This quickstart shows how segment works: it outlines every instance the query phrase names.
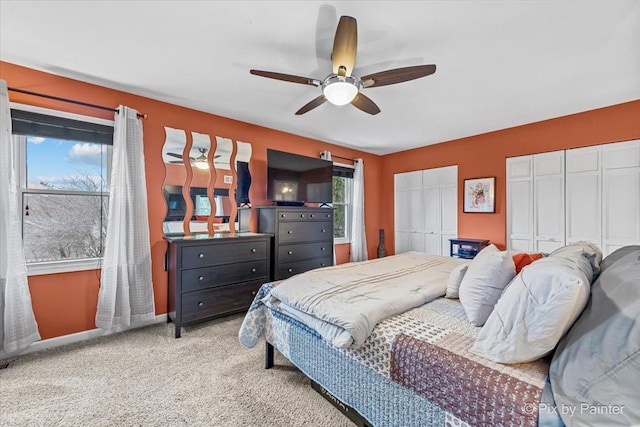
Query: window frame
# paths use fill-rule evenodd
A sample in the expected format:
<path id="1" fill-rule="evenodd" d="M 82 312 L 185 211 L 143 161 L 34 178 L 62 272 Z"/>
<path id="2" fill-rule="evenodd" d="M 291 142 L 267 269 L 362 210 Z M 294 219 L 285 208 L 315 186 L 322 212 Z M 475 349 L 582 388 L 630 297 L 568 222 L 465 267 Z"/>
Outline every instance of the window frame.
<path id="1" fill-rule="evenodd" d="M 13 134 L 12 139 L 16 153 L 14 167 L 16 174 L 21 211 L 21 227 L 25 226 L 23 220 L 23 212 L 24 194 L 82 195 L 93 196 L 109 196 L 109 184 L 111 179 L 112 161 L 112 146 L 107 144 L 107 162 L 106 171 L 107 179 L 106 190 L 99 192 L 75 191 L 48 189 L 27 189 L 27 156 L 26 135 L 19 135 Z M 102 264 L 103 257 L 84 258 L 69 260 L 30 262 L 26 263 L 28 276 L 52 274 L 100 269 Z M 39 107 L 16 103 L 10 103 L 10 108 L 20 110 L 57 117 L 114 127 L 114 121 Z"/>
<path id="2" fill-rule="evenodd" d="M 331 206 L 335 208 L 336 205 L 345 205 L 345 237 L 334 237 L 334 244 L 348 244 L 351 242 L 352 224 L 351 217 L 352 219 L 353 199 L 353 178 L 345 177 L 340 177 L 346 180 L 345 191 L 345 202 L 333 202 Z M 353 165 L 345 164 L 334 162 L 334 166 L 351 169 L 355 169 Z"/>

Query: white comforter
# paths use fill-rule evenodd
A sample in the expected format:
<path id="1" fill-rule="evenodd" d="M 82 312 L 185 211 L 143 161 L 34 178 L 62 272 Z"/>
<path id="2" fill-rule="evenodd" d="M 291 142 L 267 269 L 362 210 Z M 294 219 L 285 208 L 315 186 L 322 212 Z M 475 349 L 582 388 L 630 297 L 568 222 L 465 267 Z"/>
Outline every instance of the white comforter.
<path id="1" fill-rule="evenodd" d="M 292 277 L 275 286 L 270 294 L 262 300 L 267 306 L 285 313 L 314 329 L 325 339 L 340 348 L 360 347 L 380 320 L 416 307 L 444 294 L 450 271 L 465 260 L 410 252 L 404 254 L 362 262 L 346 264 L 309 271 Z"/>

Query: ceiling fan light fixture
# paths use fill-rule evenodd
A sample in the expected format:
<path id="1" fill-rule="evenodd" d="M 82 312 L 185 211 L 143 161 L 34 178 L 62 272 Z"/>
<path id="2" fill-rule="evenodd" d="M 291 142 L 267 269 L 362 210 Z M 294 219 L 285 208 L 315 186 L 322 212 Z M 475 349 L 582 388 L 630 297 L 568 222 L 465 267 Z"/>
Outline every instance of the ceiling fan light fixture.
<path id="1" fill-rule="evenodd" d="M 335 105 L 345 105 L 350 103 L 355 98 L 358 93 L 358 80 L 353 77 L 344 77 L 333 75 L 324 80 L 322 87 L 323 93 L 329 102 Z"/>
<path id="2" fill-rule="evenodd" d="M 193 163 L 196 168 L 204 170 L 209 169 L 209 165 L 206 159 L 198 159 Z"/>

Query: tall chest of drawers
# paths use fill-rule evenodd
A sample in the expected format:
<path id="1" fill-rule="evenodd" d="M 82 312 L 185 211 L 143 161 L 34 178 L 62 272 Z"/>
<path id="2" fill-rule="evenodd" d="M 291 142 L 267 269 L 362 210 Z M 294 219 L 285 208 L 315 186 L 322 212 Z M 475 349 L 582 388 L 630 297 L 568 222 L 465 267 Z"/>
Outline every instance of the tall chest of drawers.
<path id="1" fill-rule="evenodd" d="M 182 326 L 242 311 L 248 308 L 261 285 L 270 280 L 271 236 L 257 233 L 221 233 L 213 236 L 199 235 L 165 238 L 169 242 L 168 259 L 169 282 L 168 287 L 168 318 L 175 323 L 175 337 L 179 339 Z"/>
<path id="2" fill-rule="evenodd" d="M 258 207 L 258 228 L 261 233 L 268 233 L 273 235 L 272 262 L 273 280 L 282 280 L 296 274 L 316 268 L 333 265 L 333 208 L 285 207 Z"/>

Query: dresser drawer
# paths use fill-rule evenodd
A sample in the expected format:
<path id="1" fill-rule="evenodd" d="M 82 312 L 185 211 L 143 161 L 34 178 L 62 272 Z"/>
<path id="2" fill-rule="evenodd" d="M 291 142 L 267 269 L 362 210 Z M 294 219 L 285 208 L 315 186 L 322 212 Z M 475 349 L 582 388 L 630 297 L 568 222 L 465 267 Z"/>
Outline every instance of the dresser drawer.
<path id="1" fill-rule="evenodd" d="M 281 263 L 276 266 L 275 276 L 275 280 L 280 280 L 285 279 L 299 273 L 317 268 L 330 266 L 333 265 L 333 256 L 323 258 L 319 258 L 288 263 Z"/>
<path id="2" fill-rule="evenodd" d="M 219 286 L 223 286 L 244 281 L 254 281 L 262 278 L 265 282 L 268 281 L 268 260 L 246 261 L 245 262 L 193 269 L 183 270 L 181 274 L 183 292 L 187 292 Z"/>
<path id="3" fill-rule="evenodd" d="M 263 281 L 257 281 L 255 282 L 243 283 L 186 293 L 182 297 L 182 322 L 188 322 L 241 310 L 249 307 Z"/>
<path id="4" fill-rule="evenodd" d="M 329 221 L 333 221 L 333 210 L 327 209 L 326 211 L 320 210 L 309 211 L 293 210 L 280 210 L 278 213 L 278 221 L 282 222 L 291 221 L 316 221 L 320 220 Z"/>
<path id="5" fill-rule="evenodd" d="M 245 261 L 258 260 L 267 258 L 267 250 L 268 240 L 264 240 L 245 242 L 225 242 L 224 245 L 217 244 L 186 246 L 182 247 L 182 257 L 181 268 L 192 268 L 224 264 L 236 262 L 240 260 Z"/>
<path id="6" fill-rule="evenodd" d="M 311 243 L 295 244 L 281 245 L 278 249 L 278 262 L 282 263 L 298 261 L 313 258 L 325 257 L 331 253 L 333 242 L 333 240 L 327 240 L 327 241 Z"/>
<path id="7" fill-rule="evenodd" d="M 323 221 L 308 221 L 302 222 L 298 221 L 294 222 L 281 223 L 279 227 L 278 234 L 279 243 L 308 242 L 329 240 L 333 239 L 333 222 Z"/>

